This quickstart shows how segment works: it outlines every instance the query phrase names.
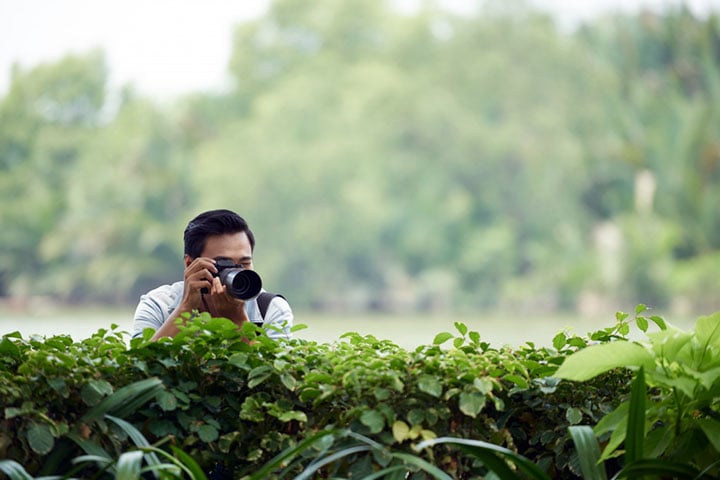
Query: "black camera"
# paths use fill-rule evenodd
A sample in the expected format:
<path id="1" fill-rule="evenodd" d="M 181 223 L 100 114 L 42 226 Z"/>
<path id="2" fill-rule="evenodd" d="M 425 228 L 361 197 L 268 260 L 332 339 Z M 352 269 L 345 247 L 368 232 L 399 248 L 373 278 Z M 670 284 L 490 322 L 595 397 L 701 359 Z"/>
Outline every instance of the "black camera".
<path id="1" fill-rule="evenodd" d="M 218 273 L 214 275 L 220 278 L 221 283 L 226 287 L 229 294 L 234 297 L 243 300 L 249 300 L 254 298 L 261 292 L 262 286 L 261 278 L 255 271 L 246 269 L 241 265 L 235 264 L 232 260 L 226 259 L 219 259 L 215 262 Z M 203 293 L 208 293 L 204 288 Z"/>

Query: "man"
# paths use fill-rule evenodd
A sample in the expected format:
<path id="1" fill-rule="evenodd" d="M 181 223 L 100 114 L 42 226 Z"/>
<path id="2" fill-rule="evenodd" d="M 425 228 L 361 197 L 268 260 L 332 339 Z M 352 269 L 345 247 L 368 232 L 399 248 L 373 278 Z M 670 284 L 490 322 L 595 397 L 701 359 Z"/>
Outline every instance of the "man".
<path id="1" fill-rule="evenodd" d="M 152 341 L 164 337 L 174 337 L 179 331 L 176 321 L 183 313 L 209 312 L 212 317 L 226 317 L 239 326 L 248 321 L 265 326 L 268 336 L 275 338 L 289 338 L 293 319 L 293 313 L 287 301 L 281 296 L 273 296 L 263 317 L 257 298 L 244 301 L 230 295 L 217 274 L 216 261 L 229 260 L 235 264 L 249 270 L 253 269 L 252 257 L 255 244 L 254 236 L 245 220 L 234 212 L 227 210 L 213 210 L 202 213 L 189 222 L 184 233 L 184 280 L 168 285 L 161 286 L 142 296 L 134 315 L 133 338 L 142 335 L 144 329 L 151 328 L 155 330 Z"/>

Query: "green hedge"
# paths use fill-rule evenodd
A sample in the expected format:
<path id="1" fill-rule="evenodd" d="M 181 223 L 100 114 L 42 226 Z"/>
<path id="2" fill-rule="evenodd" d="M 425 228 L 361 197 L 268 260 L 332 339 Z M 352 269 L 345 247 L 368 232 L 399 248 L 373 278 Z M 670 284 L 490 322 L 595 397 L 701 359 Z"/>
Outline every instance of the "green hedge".
<path id="1" fill-rule="evenodd" d="M 72 459 L 84 454 L 100 454 L 115 457 L 133 447 L 133 438 L 111 418 L 122 418 L 136 427 L 151 442 L 177 446 L 196 460 L 206 472 L 227 474 L 237 478 L 252 473 L 279 453 L 326 428 L 345 428 L 399 451 L 416 452 L 410 447 L 423 439 L 445 436 L 482 440 L 517 451 L 545 469 L 554 478 L 573 478 L 579 471 L 567 427 L 573 424 L 595 424 L 629 394 L 630 375 L 624 371 L 611 371 L 584 383 L 560 382 L 551 376 L 567 355 L 588 344 L 587 338 L 556 336 L 553 348 L 539 348 L 530 343 L 516 348 L 494 348 L 458 322 L 455 334 L 439 333 L 433 344 L 408 351 L 386 340 L 350 333 L 332 344 L 297 340 L 275 342 L 255 331 L 251 324 L 239 333 L 229 321 L 202 316 L 189 324 L 178 337 L 151 343 L 147 338 L 129 341 L 125 332 L 101 330 L 89 338 L 74 343 L 68 336 L 22 338 L 19 334 L 5 335 L 0 343 L 0 459 L 14 459 L 34 475 L 69 473 Z M 419 455 L 459 479 L 482 473 L 482 467 L 440 445 Z M 380 460 L 365 452 L 347 456 L 333 466 L 333 475 L 345 477 L 375 469 Z M 243 335 L 258 338 L 252 345 L 243 341 Z M 610 329 L 595 335 L 610 336 Z"/>

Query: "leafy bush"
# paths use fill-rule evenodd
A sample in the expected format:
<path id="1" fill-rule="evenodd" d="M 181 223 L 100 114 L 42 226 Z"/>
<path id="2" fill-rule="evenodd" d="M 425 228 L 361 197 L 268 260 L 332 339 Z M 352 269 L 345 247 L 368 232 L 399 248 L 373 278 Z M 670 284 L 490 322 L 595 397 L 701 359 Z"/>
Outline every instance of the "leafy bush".
<path id="1" fill-rule="evenodd" d="M 338 476 L 367 474 L 390 465 L 369 443 L 391 449 L 394 461 L 421 460 L 459 479 L 486 471 L 478 458 L 461 457 L 447 444 L 416 452 L 412 445 L 440 437 L 453 437 L 487 442 L 523 455 L 555 478 L 569 478 L 581 472 L 568 431 L 569 425 L 594 424 L 620 404 L 629 390 L 630 372 L 612 370 L 586 383 L 560 382 L 550 377 L 567 356 L 591 342 L 621 336 L 626 323 L 594 334 L 588 339 L 558 334 L 552 348 L 539 348 L 530 343 L 516 348 L 493 348 L 459 322 L 456 334 L 440 333 L 432 344 L 408 351 L 387 340 L 347 332 L 338 342 L 323 344 L 302 340 L 276 342 L 262 335 L 250 324 L 239 333 L 231 322 L 201 315 L 174 338 L 151 343 L 147 337 L 127 342 L 123 332 L 103 330 L 77 343 L 65 336 L 23 338 L 18 334 L 5 335 L 0 342 L 0 401 L 3 407 L 0 423 L 0 458 L 16 461 L 34 475 L 60 474 L 74 469 L 71 459 L 87 454 L 115 460 L 137 446 L 128 430 L 109 418 L 119 418 L 135 428 L 154 444 L 164 443 L 192 456 L 204 471 L 218 477 L 250 475 L 282 453 L 301 445 L 309 445 L 297 458 L 313 459 L 323 442 L 302 443 L 327 430 L 352 432 L 355 449 L 322 467 L 323 472 Z M 242 341 L 246 336 L 257 336 L 253 345 Z M 302 472 L 301 462 L 291 468 Z"/>
<path id="2" fill-rule="evenodd" d="M 625 339 L 591 346 L 568 357 L 555 375 L 559 378 L 580 381 L 587 381 L 607 372 L 623 368 L 636 373 L 631 397 L 593 427 L 596 435 L 608 438 L 599 461 L 604 461 L 624 453 L 626 469 L 656 468 L 656 472 L 674 472 L 674 478 L 717 478 L 720 474 L 720 367 L 720 313 L 698 318 L 693 331 L 684 331 L 666 324 L 661 319 L 650 317 L 661 327 L 659 332 L 647 333 L 647 340 L 642 342 Z M 647 331 L 647 322 L 643 320 L 637 323 L 642 331 Z M 639 305 L 635 312 L 642 313 L 646 307 Z M 649 395 L 653 402 L 646 402 Z"/>

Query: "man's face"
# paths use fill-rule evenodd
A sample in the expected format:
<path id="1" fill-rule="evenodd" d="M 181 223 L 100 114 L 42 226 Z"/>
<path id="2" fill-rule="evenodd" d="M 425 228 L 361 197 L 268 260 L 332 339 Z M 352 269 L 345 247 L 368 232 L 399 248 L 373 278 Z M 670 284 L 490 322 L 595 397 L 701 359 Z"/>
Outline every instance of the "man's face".
<path id="1" fill-rule="evenodd" d="M 237 232 L 239 233 L 217 235 L 209 236 L 206 240 L 204 249 L 200 256 L 215 259 L 230 259 L 233 263 L 241 265 L 247 269 L 253 270 L 252 257 L 252 248 L 249 240 L 245 232 Z M 187 254 L 185 257 L 185 265 L 188 266 L 193 260 Z"/>

